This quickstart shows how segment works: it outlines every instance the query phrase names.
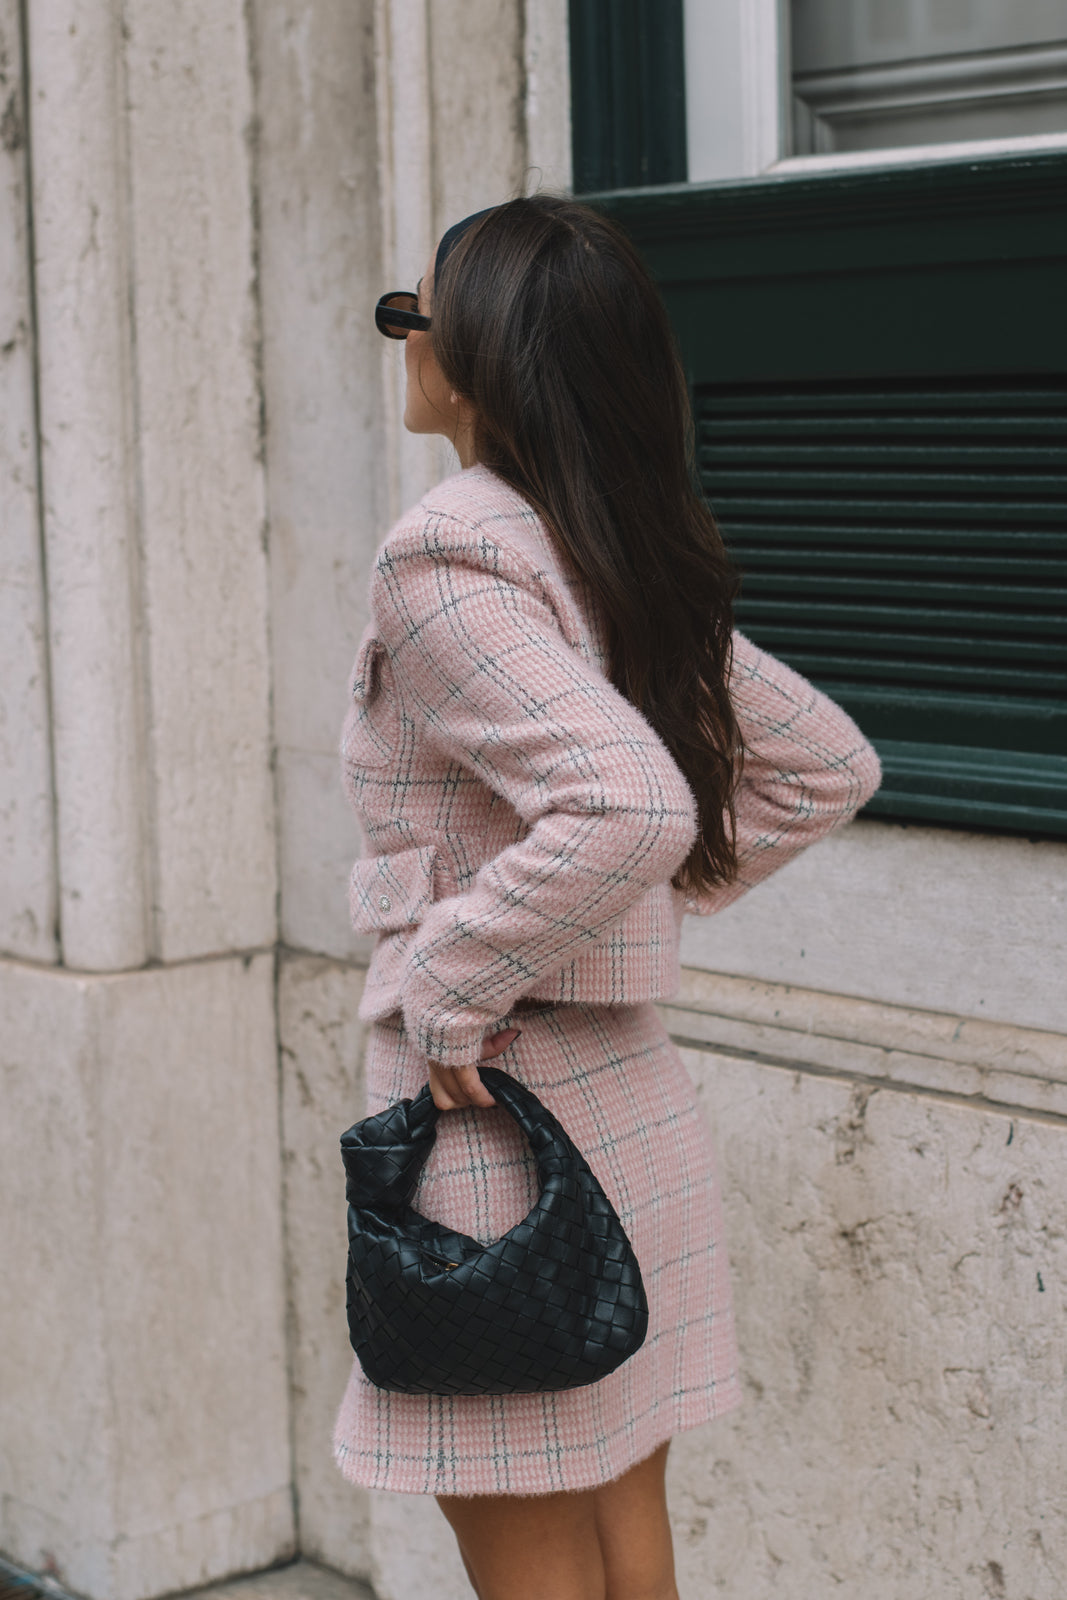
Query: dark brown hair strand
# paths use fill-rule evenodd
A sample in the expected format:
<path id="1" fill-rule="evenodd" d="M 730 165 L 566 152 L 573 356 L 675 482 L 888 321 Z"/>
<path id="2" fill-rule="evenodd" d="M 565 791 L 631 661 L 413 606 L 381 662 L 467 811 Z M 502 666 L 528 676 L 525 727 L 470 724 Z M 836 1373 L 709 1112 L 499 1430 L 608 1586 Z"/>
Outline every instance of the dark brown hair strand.
<path id="1" fill-rule="evenodd" d="M 617 227 L 585 204 L 545 194 L 509 201 L 477 221 L 450 254 L 434 287 L 430 339 L 446 379 L 474 406 L 476 455 L 536 508 L 606 621 L 611 680 L 655 728 L 690 784 L 698 806 L 699 835 L 675 882 L 688 893 L 707 891 L 737 874 L 733 798 L 742 758 L 740 735 L 728 693 L 733 605 L 738 581 L 712 516 L 695 485 L 692 420 L 687 386 L 663 303 L 635 249 Z"/>

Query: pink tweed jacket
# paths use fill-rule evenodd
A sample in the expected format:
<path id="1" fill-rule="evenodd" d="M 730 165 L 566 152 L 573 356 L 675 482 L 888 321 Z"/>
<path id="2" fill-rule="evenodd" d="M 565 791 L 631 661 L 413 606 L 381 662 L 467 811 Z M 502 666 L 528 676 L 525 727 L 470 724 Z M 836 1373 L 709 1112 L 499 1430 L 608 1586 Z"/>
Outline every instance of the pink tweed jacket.
<path id="1" fill-rule="evenodd" d="M 625 1005 L 667 996 L 677 988 L 679 931 L 683 911 L 716 912 L 854 814 L 878 785 L 876 754 L 847 715 L 798 675 L 736 634 L 730 689 L 747 751 L 737 802 L 738 880 L 695 904 L 669 885 L 695 837 L 695 803 L 681 772 L 645 718 L 609 683 L 596 611 L 530 505 L 487 468 L 475 465 L 437 486 L 392 529 L 378 554 L 371 584 L 371 621 L 358 650 L 342 744 L 343 783 L 363 826 L 367 852 L 351 872 L 350 909 L 356 931 L 377 934 L 360 1015 L 375 1020 L 402 1009 L 408 1031 L 429 1058 L 454 1066 L 476 1063 L 482 1039 L 520 997 Z"/>

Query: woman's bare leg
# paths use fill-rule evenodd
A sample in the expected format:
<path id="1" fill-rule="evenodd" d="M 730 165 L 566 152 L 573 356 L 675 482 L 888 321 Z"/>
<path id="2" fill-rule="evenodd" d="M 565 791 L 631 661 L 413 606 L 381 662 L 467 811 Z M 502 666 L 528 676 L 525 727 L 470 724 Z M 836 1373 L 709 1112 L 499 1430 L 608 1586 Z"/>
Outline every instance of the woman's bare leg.
<path id="1" fill-rule="evenodd" d="M 678 1600 L 664 1481 L 667 1444 L 616 1480 L 592 1490 L 521 1498 L 512 1496 L 438 1497 L 438 1503 L 453 1529 L 478 1600 Z"/>
<path id="2" fill-rule="evenodd" d="M 593 1491 L 520 1497 L 510 1496 L 438 1497 L 438 1503 L 456 1535 L 462 1557 L 479 1600 L 607 1600 L 603 1565 L 594 1516 Z"/>
<path id="3" fill-rule="evenodd" d="M 678 1600 L 674 1567 L 673 1545 L 666 1498 L 665 1471 L 670 1441 L 619 1478 L 593 1490 L 594 1518 L 605 1571 L 606 1600 Z"/>

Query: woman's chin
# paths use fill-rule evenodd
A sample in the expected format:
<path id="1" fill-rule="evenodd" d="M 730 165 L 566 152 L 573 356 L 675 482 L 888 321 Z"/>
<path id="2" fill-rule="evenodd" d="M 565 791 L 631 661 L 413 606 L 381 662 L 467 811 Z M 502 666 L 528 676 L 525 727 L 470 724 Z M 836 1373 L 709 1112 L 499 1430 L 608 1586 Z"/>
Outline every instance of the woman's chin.
<path id="1" fill-rule="evenodd" d="M 406 431 L 412 434 L 419 435 L 430 434 L 441 431 L 440 425 L 433 419 L 428 419 L 418 411 L 408 407 L 404 411 L 403 424 Z"/>

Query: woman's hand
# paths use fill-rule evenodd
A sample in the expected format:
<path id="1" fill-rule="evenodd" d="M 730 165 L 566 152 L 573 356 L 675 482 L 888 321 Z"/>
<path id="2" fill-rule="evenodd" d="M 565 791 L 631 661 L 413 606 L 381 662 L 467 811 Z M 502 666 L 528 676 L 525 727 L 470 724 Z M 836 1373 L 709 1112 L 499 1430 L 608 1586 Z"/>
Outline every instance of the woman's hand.
<path id="1" fill-rule="evenodd" d="M 431 1093 L 435 1105 L 440 1111 L 470 1106 L 492 1107 L 496 1103 L 481 1079 L 476 1066 L 448 1068 L 430 1060 L 428 1064 Z M 481 1061 L 489 1061 L 502 1054 L 520 1034 L 521 1030 L 513 1027 L 486 1036 L 482 1046 Z"/>

